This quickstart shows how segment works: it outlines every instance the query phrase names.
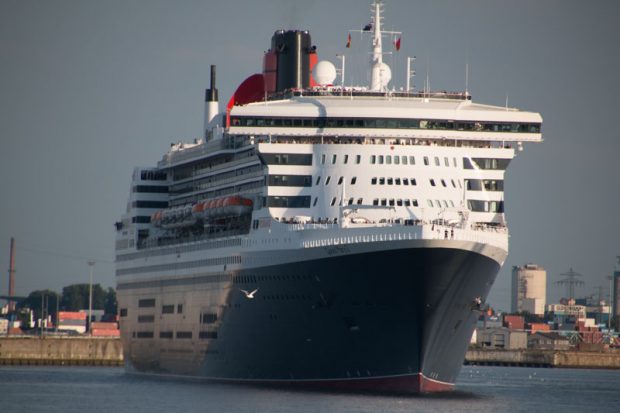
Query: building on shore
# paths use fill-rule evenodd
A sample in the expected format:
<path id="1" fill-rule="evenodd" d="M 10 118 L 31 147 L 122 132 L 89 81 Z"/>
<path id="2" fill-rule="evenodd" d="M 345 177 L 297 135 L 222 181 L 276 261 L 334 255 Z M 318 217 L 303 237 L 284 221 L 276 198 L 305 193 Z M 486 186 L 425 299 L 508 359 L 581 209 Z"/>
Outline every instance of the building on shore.
<path id="1" fill-rule="evenodd" d="M 526 349 L 528 344 L 527 337 L 527 332 L 511 330 L 504 327 L 498 328 L 489 328 L 477 331 L 477 344 L 483 348 L 496 349 L 504 349 L 509 350 Z"/>
<path id="2" fill-rule="evenodd" d="M 538 315 L 544 315 L 546 300 L 546 286 L 547 278 L 546 271 L 539 265 L 529 263 L 523 266 L 514 266 L 512 270 L 512 286 L 511 309 L 512 313 L 526 312 Z"/>
<path id="3" fill-rule="evenodd" d="M 538 332 L 533 334 L 528 337 L 528 348 L 534 349 L 547 350 L 569 350 L 571 346 L 569 339 L 566 337 L 554 332 Z"/>

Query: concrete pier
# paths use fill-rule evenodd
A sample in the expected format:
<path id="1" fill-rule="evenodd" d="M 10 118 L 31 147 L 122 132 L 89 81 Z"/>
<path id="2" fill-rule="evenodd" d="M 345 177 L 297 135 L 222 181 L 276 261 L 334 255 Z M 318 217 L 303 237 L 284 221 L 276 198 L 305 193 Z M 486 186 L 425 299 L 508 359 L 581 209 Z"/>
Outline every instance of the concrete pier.
<path id="1" fill-rule="evenodd" d="M 483 350 L 469 349 L 466 355 L 465 364 L 474 365 L 514 366 L 531 367 L 548 367 L 571 368 L 593 368 L 620 369 L 620 352 L 616 351 L 591 352 L 581 351 L 528 350 Z"/>
<path id="2" fill-rule="evenodd" d="M 123 355 L 121 342 L 119 338 L 63 337 L 2 337 L 0 341 L 0 365 L 86 365 L 123 366 Z"/>

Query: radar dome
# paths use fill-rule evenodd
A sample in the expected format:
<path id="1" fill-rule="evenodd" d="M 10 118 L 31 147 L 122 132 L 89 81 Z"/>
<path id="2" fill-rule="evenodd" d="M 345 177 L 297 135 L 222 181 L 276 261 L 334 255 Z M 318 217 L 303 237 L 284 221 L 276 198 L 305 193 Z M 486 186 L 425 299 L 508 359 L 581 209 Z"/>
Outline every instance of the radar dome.
<path id="1" fill-rule="evenodd" d="M 319 61 L 314 67 L 312 72 L 315 82 L 322 86 L 332 85 L 336 77 L 336 68 L 331 62 L 327 61 Z"/>
<path id="2" fill-rule="evenodd" d="M 385 63 L 382 62 L 380 66 L 379 73 L 380 71 L 380 80 L 382 88 L 386 88 L 391 79 L 391 70 L 389 66 Z"/>

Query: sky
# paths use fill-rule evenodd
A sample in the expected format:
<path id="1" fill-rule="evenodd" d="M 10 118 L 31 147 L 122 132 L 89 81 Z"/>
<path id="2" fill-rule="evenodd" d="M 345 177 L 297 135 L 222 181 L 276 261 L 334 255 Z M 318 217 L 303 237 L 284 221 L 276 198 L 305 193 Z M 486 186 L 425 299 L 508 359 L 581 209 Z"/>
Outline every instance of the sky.
<path id="1" fill-rule="evenodd" d="M 105 287 L 114 286 L 114 225 L 125 208 L 133 166 L 154 166 L 172 143 L 201 137 L 204 91 L 209 82 L 209 65 L 217 64 L 221 108 L 243 78 L 261 71 L 262 57 L 276 29 L 308 29 L 321 58 L 337 64 L 336 54 L 347 52 L 347 84 L 367 84 L 365 45 L 354 34 L 352 50 L 345 49 L 347 30 L 360 28 L 370 21 L 370 0 L 291 0 L 269 1 L 56 0 L 52 1 L 0 0 L 0 295 L 7 294 L 10 238 L 16 239 L 16 293 L 23 296 L 36 289 L 60 290 L 69 284 L 89 282 L 88 259 L 95 259 L 94 280 Z M 510 275 L 512 266 L 533 262 L 543 266 L 548 272 L 548 300 L 557 301 L 567 290 L 554 284 L 570 267 L 582 274 L 585 285 L 575 289 L 578 295 L 595 294 L 597 286 L 606 286 L 620 250 L 620 166 L 619 111 L 620 37 L 620 1 L 532 0 L 386 0 L 384 29 L 403 31 L 400 51 L 384 59 L 392 66 L 394 88 L 404 87 L 406 57 L 415 55 L 416 87 L 429 79 L 432 89 L 463 90 L 468 66 L 468 88 L 475 102 L 514 107 L 543 114 L 543 144 L 527 144 L 510 166 L 505 180 L 506 214 L 511 235 L 509 255 L 487 301 L 496 308 L 510 310 Z"/>

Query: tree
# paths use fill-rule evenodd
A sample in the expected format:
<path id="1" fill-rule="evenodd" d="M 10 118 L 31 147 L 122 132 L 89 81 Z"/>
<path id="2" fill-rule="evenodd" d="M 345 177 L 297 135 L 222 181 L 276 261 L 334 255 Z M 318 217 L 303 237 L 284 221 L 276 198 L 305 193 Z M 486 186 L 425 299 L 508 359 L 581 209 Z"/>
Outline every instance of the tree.
<path id="1" fill-rule="evenodd" d="M 89 284 L 72 284 L 74 285 L 67 286 L 63 288 L 61 304 L 61 308 L 66 311 L 75 311 L 84 310 L 89 308 Z M 102 288 L 100 284 L 93 284 L 92 289 L 93 294 L 92 305 L 92 309 L 104 309 L 106 298 L 106 291 Z"/>
<path id="2" fill-rule="evenodd" d="M 104 312 L 106 314 L 116 315 L 117 313 L 117 302 L 116 293 L 114 289 L 110 287 L 109 287 L 107 291 L 105 299 Z"/>
<path id="3" fill-rule="evenodd" d="M 26 299 L 17 304 L 17 308 L 18 310 L 27 308 L 33 311 L 35 320 L 41 318 L 42 314 L 42 307 L 45 311 L 45 315 L 51 315 L 54 323 L 56 322 L 56 314 L 57 304 L 60 299 L 60 295 L 54 291 L 48 290 L 37 290 L 30 293 Z"/>

